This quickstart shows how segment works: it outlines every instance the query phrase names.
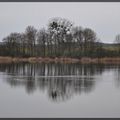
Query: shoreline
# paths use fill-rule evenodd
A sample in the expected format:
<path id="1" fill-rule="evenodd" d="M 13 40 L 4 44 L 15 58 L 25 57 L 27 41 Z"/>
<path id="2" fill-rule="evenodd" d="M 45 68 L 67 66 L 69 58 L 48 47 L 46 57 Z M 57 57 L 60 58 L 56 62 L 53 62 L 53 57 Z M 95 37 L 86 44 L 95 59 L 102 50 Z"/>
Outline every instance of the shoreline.
<path id="1" fill-rule="evenodd" d="M 8 57 L 0 56 L 0 61 L 1 65 L 3 63 L 17 63 L 22 62 L 37 63 L 52 63 L 50 62 L 57 63 L 76 63 L 87 64 L 91 63 L 96 64 L 120 64 L 120 57 L 110 57 L 96 58 L 84 57 L 80 59 L 76 58 L 72 58 L 64 57 L 59 58 L 55 57 L 57 58 L 43 57 L 45 58 L 41 57 L 30 57 L 26 58 L 20 57 Z"/>

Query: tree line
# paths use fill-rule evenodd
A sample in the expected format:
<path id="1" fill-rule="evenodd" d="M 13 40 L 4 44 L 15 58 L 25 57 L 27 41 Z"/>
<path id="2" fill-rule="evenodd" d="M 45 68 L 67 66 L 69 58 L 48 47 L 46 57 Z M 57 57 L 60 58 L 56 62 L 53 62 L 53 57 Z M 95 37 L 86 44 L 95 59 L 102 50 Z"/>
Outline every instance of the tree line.
<path id="1" fill-rule="evenodd" d="M 69 57 L 74 57 L 78 58 L 85 57 L 101 57 L 109 54 L 102 48 L 102 44 L 100 44 L 100 40 L 98 39 L 96 34 L 92 29 L 88 28 L 84 28 L 80 26 L 74 26 L 74 24 L 70 21 L 66 19 L 62 18 L 54 18 L 50 20 L 46 29 L 44 28 L 42 28 L 38 30 L 33 26 L 28 26 L 23 33 L 15 33 L 17 32 L 12 33 L 3 39 L 1 44 L 0 45 L 0 55 L 3 56 L 22 57 Z"/>

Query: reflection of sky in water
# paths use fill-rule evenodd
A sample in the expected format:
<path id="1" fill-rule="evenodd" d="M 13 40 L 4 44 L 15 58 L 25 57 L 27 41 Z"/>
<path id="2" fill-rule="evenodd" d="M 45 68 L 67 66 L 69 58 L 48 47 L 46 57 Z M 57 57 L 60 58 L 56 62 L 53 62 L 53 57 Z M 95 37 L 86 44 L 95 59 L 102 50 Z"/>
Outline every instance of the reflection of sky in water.
<path id="1" fill-rule="evenodd" d="M 76 107 L 71 116 L 82 116 L 86 115 L 91 116 L 106 116 L 104 115 L 113 116 L 118 115 L 119 117 L 120 110 L 119 112 L 120 106 L 117 104 L 120 99 L 118 95 L 120 91 L 118 89 L 120 85 L 119 74 L 119 70 L 120 72 L 119 66 L 109 65 L 95 65 L 67 64 L 29 64 L 27 63 L 23 64 L 17 63 L 19 64 L 4 64 L 0 65 L 0 74 L 1 78 L 0 83 L 0 89 L 2 97 L 0 105 L 6 110 L 2 113 L 6 113 L 7 106 L 5 105 L 10 103 L 14 105 L 14 104 L 18 102 L 18 101 L 23 103 L 19 103 L 29 108 L 30 107 L 34 107 L 34 111 L 38 112 L 38 113 L 42 111 L 42 115 L 36 115 L 44 117 L 44 113 L 48 116 L 52 115 L 52 111 L 57 112 L 56 116 L 57 116 L 61 115 L 56 110 L 51 108 L 52 110 L 50 111 L 49 107 L 51 106 L 56 108 L 57 109 L 60 108 L 61 103 L 63 108 L 66 107 L 70 108 L 71 107 Z M 67 114 L 71 112 L 69 110 L 67 111 L 63 110 L 66 114 L 65 115 L 61 113 L 63 117 L 69 115 Z M 41 106 L 40 108 L 35 108 L 36 104 L 38 104 L 43 107 L 46 111 L 42 110 Z M 115 113 L 109 109 L 113 107 L 116 111 L 116 109 L 119 110 Z M 87 111 L 85 113 L 84 109 L 81 113 L 81 115 L 77 110 L 78 108 L 80 112 L 83 108 Z M 100 114 L 100 107 L 103 108 L 103 112 L 102 110 Z M 32 102 L 31 99 L 32 99 L 37 102 L 36 103 Z M 26 115 L 28 113 L 29 115 L 29 109 L 27 113 L 25 110 Z M 6 102 L 9 97 L 10 101 Z M 0 113 L 2 114 L 1 110 L 2 110 L 0 107 Z M 21 110 L 25 111 L 21 107 L 20 111 Z M 28 107 L 27 103 L 31 106 Z M 55 107 L 57 106 L 55 105 L 60 106 L 57 108 Z M 108 109 L 108 112 L 104 111 Z M 94 111 L 97 114 L 93 114 Z M 39 99 L 41 101 L 36 101 Z M 68 105 L 63 105 L 65 103 Z M 90 109 L 94 109 L 92 110 L 90 112 Z M 35 110 L 39 110 L 39 112 L 37 111 Z M 18 116 L 21 114 L 17 114 Z M 32 105 L 35 104 L 35 106 Z M 96 111 L 93 110 L 96 109 Z M 71 103 L 73 104 L 68 104 Z"/>

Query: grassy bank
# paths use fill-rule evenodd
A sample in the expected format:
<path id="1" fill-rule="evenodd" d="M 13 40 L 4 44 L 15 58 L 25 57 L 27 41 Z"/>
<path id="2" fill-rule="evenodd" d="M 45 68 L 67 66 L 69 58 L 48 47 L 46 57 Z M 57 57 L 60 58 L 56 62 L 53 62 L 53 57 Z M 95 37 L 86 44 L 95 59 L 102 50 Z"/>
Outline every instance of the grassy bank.
<path id="1" fill-rule="evenodd" d="M 102 64 L 100 63 L 107 64 L 120 64 L 120 57 L 114 57 L 116 58 L 111 57 L 97 58 L 92 58 L 84 57 L 80 59 L 74 58 L 59 58 L 55 57 L 57 58 L 53 58 L 45 57 L 46 58 L 38 57 L 31 57 L 27 58 L 13 57 L 2 57 L 1 55 L 0 59 L 0 63 L 10 63 L 15 62 L 13 63 L 22 62 L 37 63 L 48 63 L 52 62 L 57 63 L 80 63 L 84 64 L 91 63 L 98 63 Z"/>

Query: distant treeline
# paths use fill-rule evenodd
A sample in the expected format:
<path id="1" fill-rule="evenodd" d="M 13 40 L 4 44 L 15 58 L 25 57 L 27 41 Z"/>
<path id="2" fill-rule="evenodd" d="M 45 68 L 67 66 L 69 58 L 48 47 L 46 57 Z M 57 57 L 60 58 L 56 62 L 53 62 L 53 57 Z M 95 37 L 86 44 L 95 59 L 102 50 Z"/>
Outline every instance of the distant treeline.
<path id="1" fill-rule="evenodd" d="M 98 39 L 96 34 L 92 29 L 88 28 L 83 28 L 80 26 L 74 26 L 72 22 L 66 19 L 60 18 L 54 18 L 50 20 L 46 29 L 44 28 L 38 30 L 32 26 L 28 26 L 25 31 L 26 32 L 20 33 L 12 33 L 3 39 L 0 45 L 0 56 L 4 56 L 21 57 L 72 57 L 76 58 L 87 57 L 95 57 L 114 56 L 119 56 L 119 47 L 120 49 L 119 44 L 116 44 L 116 46 L 112 46 L 111 48 L 105 47 L 104 44 L 100 43 L 100 40 Z"/>

